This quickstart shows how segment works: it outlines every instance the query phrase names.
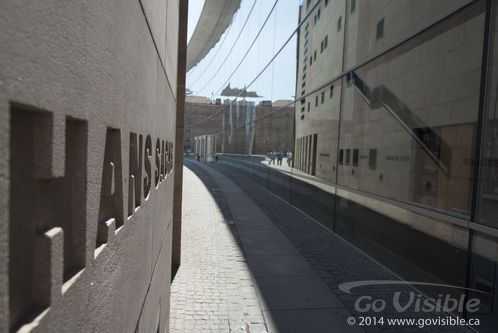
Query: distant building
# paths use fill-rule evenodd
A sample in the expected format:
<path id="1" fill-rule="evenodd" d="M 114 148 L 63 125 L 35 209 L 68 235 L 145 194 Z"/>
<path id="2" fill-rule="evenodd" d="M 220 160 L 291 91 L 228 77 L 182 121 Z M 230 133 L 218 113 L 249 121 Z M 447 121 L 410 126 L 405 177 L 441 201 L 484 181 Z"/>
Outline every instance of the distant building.
<path id="1" fill-rule="evenodd" d="M 292 151 L 294 143 L 294 107 L 290 101 L 277 101 L 273 103 L 269 101 L 264 101 L 257 105 L 253 102 L 245 101 L 240 101 L 236 103 L 230 103 L 228 99 L 221 103 L 211 102 L 208 98 L 193 96 L 188 96 L 186 100 L 185 117 L 185 135 L 184 146 L 186 151 L 195 151 L 195 137 L 216 134 L 216 152 L 236 154 L 265 154 L 269 151 L 273 150 Z"/>
<path id="2" fill-rule="evenodd" d="M 222 132 L 223 128 L 223 118 L 225 106 L 220 103 L 216 105 L 216 100 L 213 104 L 209 98 L 198 96 L 187 96 L 186 99 L 184 124 L 185 122 L 184 137 L 184 149 L 186 152 L 195 151 L 195 137 L 203 135 L 218 134 Z M 221 153 L 221 145 L 222 141 L 218 139 L 217 151 Z"/>
<path id="3" fill-rule="evenodd" d="M 245 87 L 244 89 L 236 88 L 231 88 L 229 83 L 221 92 L 221 96 L 234 97 L 241 97 L 243 98 L 248 97 L 255 98 L 262 97 L 258 95 L 256 91 L 248 91 Z"/>
<path id="4" fill-rule="evenodd" d="M 264 155 L 273 150 L 288 151 L 292 151 L 294 144 L 294 108 L 290 101 L 276 101 L 273 105 L 268 101 L 264 101 L 257 105 L 253 102 L 242 101 L 242 102 L 229 104 L 225 110 L 223 126 L 224 130 L 223 135 L 223 147 L 222 149 L 223 153 Z"/>

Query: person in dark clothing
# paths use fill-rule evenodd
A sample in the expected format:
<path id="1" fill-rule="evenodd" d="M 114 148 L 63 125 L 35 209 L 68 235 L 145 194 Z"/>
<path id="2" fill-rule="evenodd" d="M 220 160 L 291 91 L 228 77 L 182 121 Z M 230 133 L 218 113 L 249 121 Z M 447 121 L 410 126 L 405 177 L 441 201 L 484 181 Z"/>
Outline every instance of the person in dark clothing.
<path id="1" fill-rule="evenodd" d="M 271 164 L 275 165 L 275 163 L 276 155 L 274 151 L 272 151 L 271 153 L 270 151 L 270 156 L 269 156 L 270 158 L 269 165 Z"/>
<path id="2" fill-rule="evenodd" d="M 277 151 L 276 153 L 277 165 L 282 165 L 283 155 L 284 154 L 280 151 Z"/>

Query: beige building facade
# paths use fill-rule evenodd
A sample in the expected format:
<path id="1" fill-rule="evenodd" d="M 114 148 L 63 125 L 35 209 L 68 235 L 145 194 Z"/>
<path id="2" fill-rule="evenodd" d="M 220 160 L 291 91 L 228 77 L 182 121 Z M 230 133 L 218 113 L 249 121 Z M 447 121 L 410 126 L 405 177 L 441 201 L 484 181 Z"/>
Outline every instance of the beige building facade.
<path id="1" fill-rule="evenodd" d="M 317 10 L 303 25 L 301 32 L 297 89 L 304 95 L 310 90 L 314 92 L 299 103 L 296 108 L 297 167 L 320 178 L 362 190 L 417 203 L 459 214 L 469 214 L 472 143 L 475 136 L 481 71 L 481 53 L 470 51 L 483 48 L 484 14 L 476 15 L 470 12 L 466 15 L 467 20 L 458 26 L 441 25 L 442 32 L 434 36 L 421 36 L 395 51 L 378 58 L 328 84 L 327 82 L 361 63 L 385 48 L 400 41 L 418 25 L 464 4 L 453 1 L 446 2 L 406 1 L 385 5 L 380 1 L 352 1 L 346 6 L 346 1 L 322 1 Z M 303 6 L 301 17 L 305 16 L 307 7 Z"/>
<path id="2" fill-rule="evenodd" d="M 277 150 L 286 151 L 292 151 L 294 143 L 294 107 L 291 101 L 280 100 L 274 102 L 266 101 L 258 103 L 244 100 L 235 102 L 216 100 L 212 101 L 203 97 L 189 96 L 186 103 L 185 118 L 185 134 L 184 145 L 185 151 L 197 152 L 195 148 L 195 137 L 206 135 L 216 135 L 215 143 L 216 153 L 239 154 L 249 154 L 264 155 L 271 151 Z"/>
<path id="3" fill-rule="evenodd" d="M 169 324 L 170 286 L 175 249 L 180 245 L 173 241 L 174 227 L 174 198 L 181 198 L 181 186 L 174 186 L 177 164 L 177 112 L 183 108 L 185 70 L 187 2 L 174 0 L 130 1 L 7 1 L 0 5 L 0 188 L 0 332 L 167 332 Z"/>
<path id="4" fill-rule="evenodd" d="M 223 110 L 225 107 L 220 101 L 216 102 L 216 101 L 213 102 L 209 99 L 205 97 L 195 96 L 187 96 L 186 101 L 185 117 L 184 148 L 185 152 L 195 152 L 195 139 L 197 136 L 214 134 L 222 132 L 223 128 Z M 221 153 L 221 141 L 218 139 L 217 151 Z"/>
<path id="5" fill-rule="evenodd" d="M 498 326 L 496 314 L 497 231 L 496 112 L 496 3 L 492 1 L 429 1 L 307 0 L 301 5 L 298 44 L 295 161 L 296 174 L 308 173 L 315 182 L 330 186 L 328 217 L 322 220 L 324 224 L 408 280 L 438 281 L 468 287 L 485 289 L 495 296 L 481 299 L 484 305 L 478 316 L 483 320 L 482 331 L 493 332 Z"/>
<path id="6" fill-rule="evenodd" d="M 223 126 L 223 144 L 222 149 L 223 153 L 232 154 L 266 155 L 270 151 L 293 151 L 294 125 L 294 110 L 291 101 L 280 100 L 273 103 L 269 101 L 256 104 L 255 102 L 243 101 L 228 104 L 224 111 Z"/>

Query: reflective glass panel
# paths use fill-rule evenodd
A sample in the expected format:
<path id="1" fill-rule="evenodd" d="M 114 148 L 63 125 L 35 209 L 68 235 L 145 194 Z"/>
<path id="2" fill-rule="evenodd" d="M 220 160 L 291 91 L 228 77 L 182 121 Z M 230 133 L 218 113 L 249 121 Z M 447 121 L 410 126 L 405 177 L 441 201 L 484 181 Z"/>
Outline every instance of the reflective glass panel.
<path id="1" fill-rule="evenodd" d="M 345 186 L 400 200 L 414 203 L 459 215 L 468 215 L 470 211 L 472 183 L 472 159 L 475 147 L 475 136 L 478 112 L 480 80 L 484 25 L 484 6 L 481 2 L 462 11 L 372 62 L 348 74 L 343 80 L 343 106 L 341 115 L 340 148 L 346 150 L 346 163 L 338 169 L 338 183 Z M 359 150 L 359 166 L 348 163 L 348 150 Z"/>

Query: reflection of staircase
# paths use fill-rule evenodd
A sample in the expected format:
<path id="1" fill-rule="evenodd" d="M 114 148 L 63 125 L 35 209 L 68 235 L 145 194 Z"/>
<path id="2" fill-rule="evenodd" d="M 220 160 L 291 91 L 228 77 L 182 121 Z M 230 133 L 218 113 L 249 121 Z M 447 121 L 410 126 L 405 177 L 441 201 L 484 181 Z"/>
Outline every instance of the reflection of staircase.
<path id="1" fill-rule="evenodd" d="M 380 85 L 374 88 L 370 88 L 355 72 L 349 72 L 347 79 L 347 87 L 354 85 L 362 97 L 371 109 L 375 109 L 383 107 L 387 110 L 394 119 L 408 132 L 421 148 L 446 175 L 448 175 L 451 162 L 451 149 L 442 139 L 440 135 L 418 117 L 395 95 L 384 85 Z"/>

